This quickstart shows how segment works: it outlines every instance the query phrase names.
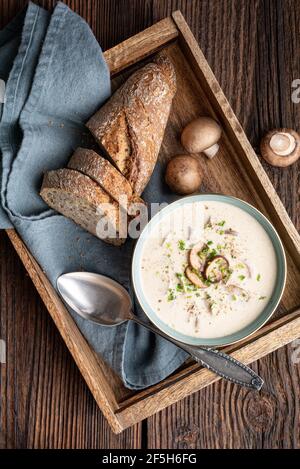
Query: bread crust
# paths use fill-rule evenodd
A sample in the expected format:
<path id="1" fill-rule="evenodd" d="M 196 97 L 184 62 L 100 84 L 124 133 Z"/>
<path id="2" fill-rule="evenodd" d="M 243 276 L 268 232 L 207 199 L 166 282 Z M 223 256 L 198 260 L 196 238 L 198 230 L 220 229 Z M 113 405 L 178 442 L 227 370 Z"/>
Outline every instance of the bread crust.
<path id="1" fill-rule="evenodd" d="M 156 163 L 170 111 L 173 98 L 176 91 L 176 77 L 174 67 L 169 58 L 164 54 L 159 54 L 153 61 L 137 71 L 119 88 L 108 102 L 88 121 L 87 126 L 95 137 L 99 144 L 103 146 L 119 169 L 129 182 L 136 194 L 141 195 L 150 178 Z"/>
<path id="2" fill-rule="evenodd" d="M 79 171 L 92 179 L 102 187 L 114 200 L 118 202 L 125 211 L 128 211 L 131 203 L 143 203 L 142 199 L 134 194 L 131 186 L 125 177 L 107 160 L 94 151 L 88 149 L 78 148 L 71 158 L 68 164 L 69 168 Z"/>
<path id="3" fill-rule="evenodd" d="M 99 237 L 98 223 L 105 218 L 112 229 L 118 234 L 120 226 L 120 215 L 118 203 L 95 182 L 90 178 L 77 171 L 70 169 L 60 169 L 45 173 L 40 194 L 43 199 L 49 206 L 65 216 L 69 218 L 94 235 L 111 244 L 118 245 L 123 244 L 125 240 L 117 237 Z"/>

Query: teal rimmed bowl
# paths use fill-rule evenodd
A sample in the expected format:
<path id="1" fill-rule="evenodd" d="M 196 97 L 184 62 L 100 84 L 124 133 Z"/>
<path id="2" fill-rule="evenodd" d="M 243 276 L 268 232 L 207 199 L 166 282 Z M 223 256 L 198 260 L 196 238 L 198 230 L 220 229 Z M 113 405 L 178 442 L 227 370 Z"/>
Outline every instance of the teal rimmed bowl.
<path id="1" fill-rule="evenodd" d="M 256 208 L 240 199 L 230 196 L 215 194 L 203 194 L 185 197 L 172 203 L 163 209 L 151 219 L 142 232 L 135 247 L 132 264 L 132 275 L 133 285 L 137 299 L 148 318 L 160 329 L 171 337 L 187 344 L 212 347 L 228 345 L 244 339 L 252 334 L 264 325 L 270 318 L 276 309 L 282 297 L 286 281 L 286 258 L 283 246 L 278 233 L 268 219 L 260 212 Z M 277 273 L 275 285 L 272 296 L 269 302 L 257 318 L 244 328 L 232 334 L 222 337 L 206 339 L 184 335 L 173 329 L 161 320 L 153 309 L 149 304 L 142 288 L 141 275 L 141 261 L 144 244 L 156 223 L 162 223 L 164 216 L 172 212 L 182 205 L 200 201 L 217 201 L 226 203 L 232 205 L 241 209 L 250 215 L 258 221 L 268 235 L 273 245 L 276 255 L 277 269 Z"/>

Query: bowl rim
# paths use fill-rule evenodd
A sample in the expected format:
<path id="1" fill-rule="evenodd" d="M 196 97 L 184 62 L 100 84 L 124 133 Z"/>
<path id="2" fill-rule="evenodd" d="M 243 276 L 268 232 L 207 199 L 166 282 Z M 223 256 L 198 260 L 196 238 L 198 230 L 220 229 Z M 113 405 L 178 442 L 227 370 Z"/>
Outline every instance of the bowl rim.
<path id="1" fill-rule="evenodd" d="M 266 322 L 270 320 L 282 298 L 286 284 L 287 274 L 287 262 L 284 247 L 280 237 L 276 229 L 266 216 L 255 207 L 242 199 L 233 196 L 215 193 L 204 193 L 183 197 L 171 203 L 167 206 L 163 208 L 150 219 L 143 229 L 135 245 L 132 260 L 132 266 L 131 271 L 133 290 L 140 306 L 148 318 L 153 324 L 170 337 L 188 345 L 213 347 L 217 345 L 221 347 L 239 342 L 248 338 L 264 326 Z M 151 232 L 152 228 L 157 222 L 159 218 L 163 219 L 166 214 L 187 203 L 197 202 L 198 201 L 212 201 L 228 203 L 246 211 L 252 217 L 263 227 L 270 239 L 276 254 L 277 270 L 277 277 L 272 296 L 270 300 L 260 314 L 253 321 L 243 328 L 231 334 L 221 337 L 206 339 L 185 335 L 173 329 L 161 320 L 146 301 L 145 295 L 142 288 L 138 288 L 140 283 L 138 276 L 139 272 L 138 265 L 146 237 L 146 233 Z M 275 301 L 272 300 L 275 291 Z M 250 332 L 246 332 L 249 328 Z"/>

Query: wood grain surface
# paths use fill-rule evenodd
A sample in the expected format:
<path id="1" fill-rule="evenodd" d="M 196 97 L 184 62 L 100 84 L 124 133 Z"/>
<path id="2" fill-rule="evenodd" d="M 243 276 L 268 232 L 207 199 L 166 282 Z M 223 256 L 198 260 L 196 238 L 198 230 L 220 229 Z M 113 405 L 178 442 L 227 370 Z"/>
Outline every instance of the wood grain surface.
<path id="1" fill-rule="evenodd" d="M 5 234 L 0 235 L 1 316 L 0 321 L 0 338 L 7 341 L 7 363 L 0 366 L 1 405 L 0 410 L 0 447 L 19 448 L 231 448 L 291 448 L 300 447 L 299 373 L 300 341 L 283 348 L 261 360 L 252 367 L 266 379 L 266 391 L 263 396 L 246 391 L 224 382 L 214 384 L 118 436 L 113 435 L 97 407 L 55 327 Z M 291 99 L 292 81 L 300 77 L 300 3 L 296 0 L 145 0 L 75 0 L 66 2 L 89 22 L 104 50 L 137 33 L 177 9 L 182 11 L 253 146 L 257 149 L 262 134 L 270 128 L 284 126 L 300 130 L 300 104 L 293 104 Z M 299 163 L 285 170 L 272 168 L 264 163 L 265 168 L 298 231 L 300 226 L 299 178 Z M 4 26 L 26 3 L 22 0 L 0 0 L 0 27 Z M 42 6 L 51 7 L 55 1 L 39 1 Z"/>

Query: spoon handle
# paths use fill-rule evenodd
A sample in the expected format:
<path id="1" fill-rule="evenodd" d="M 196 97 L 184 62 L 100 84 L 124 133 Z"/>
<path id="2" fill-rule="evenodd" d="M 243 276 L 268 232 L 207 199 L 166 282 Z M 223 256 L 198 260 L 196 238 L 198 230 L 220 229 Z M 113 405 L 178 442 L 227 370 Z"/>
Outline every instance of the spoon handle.
<path id="1" fill-rule="evenodd" d="M 188 345 L 174 339 L 165 334 L 160 330 L 153 326 L 142 321 L 135 316 L 130 319 L 145 327 L 156 334 L 157 334 L 176 345 L 188 353 L 198 362 L 208 369 L 225 379 L 236 384 L 253 389 L 258 390 L 262 388 L 264 381 L 252 370 L 247 366 L 223 352 L 213 349 Z"/>
<path id="2" fill-rule="evenodd" d="M 184 350 L 190 353 L 193 358 L 198 362 L 200 362 L 203 366 L 229 381 L 239 385 L 257 390 L 261 389 L 264 383 L 264 381 L 250 368 L 231 356 L 224 353 L 224 352 L 209 348 L 196 347 L 184 346 Z"/>

